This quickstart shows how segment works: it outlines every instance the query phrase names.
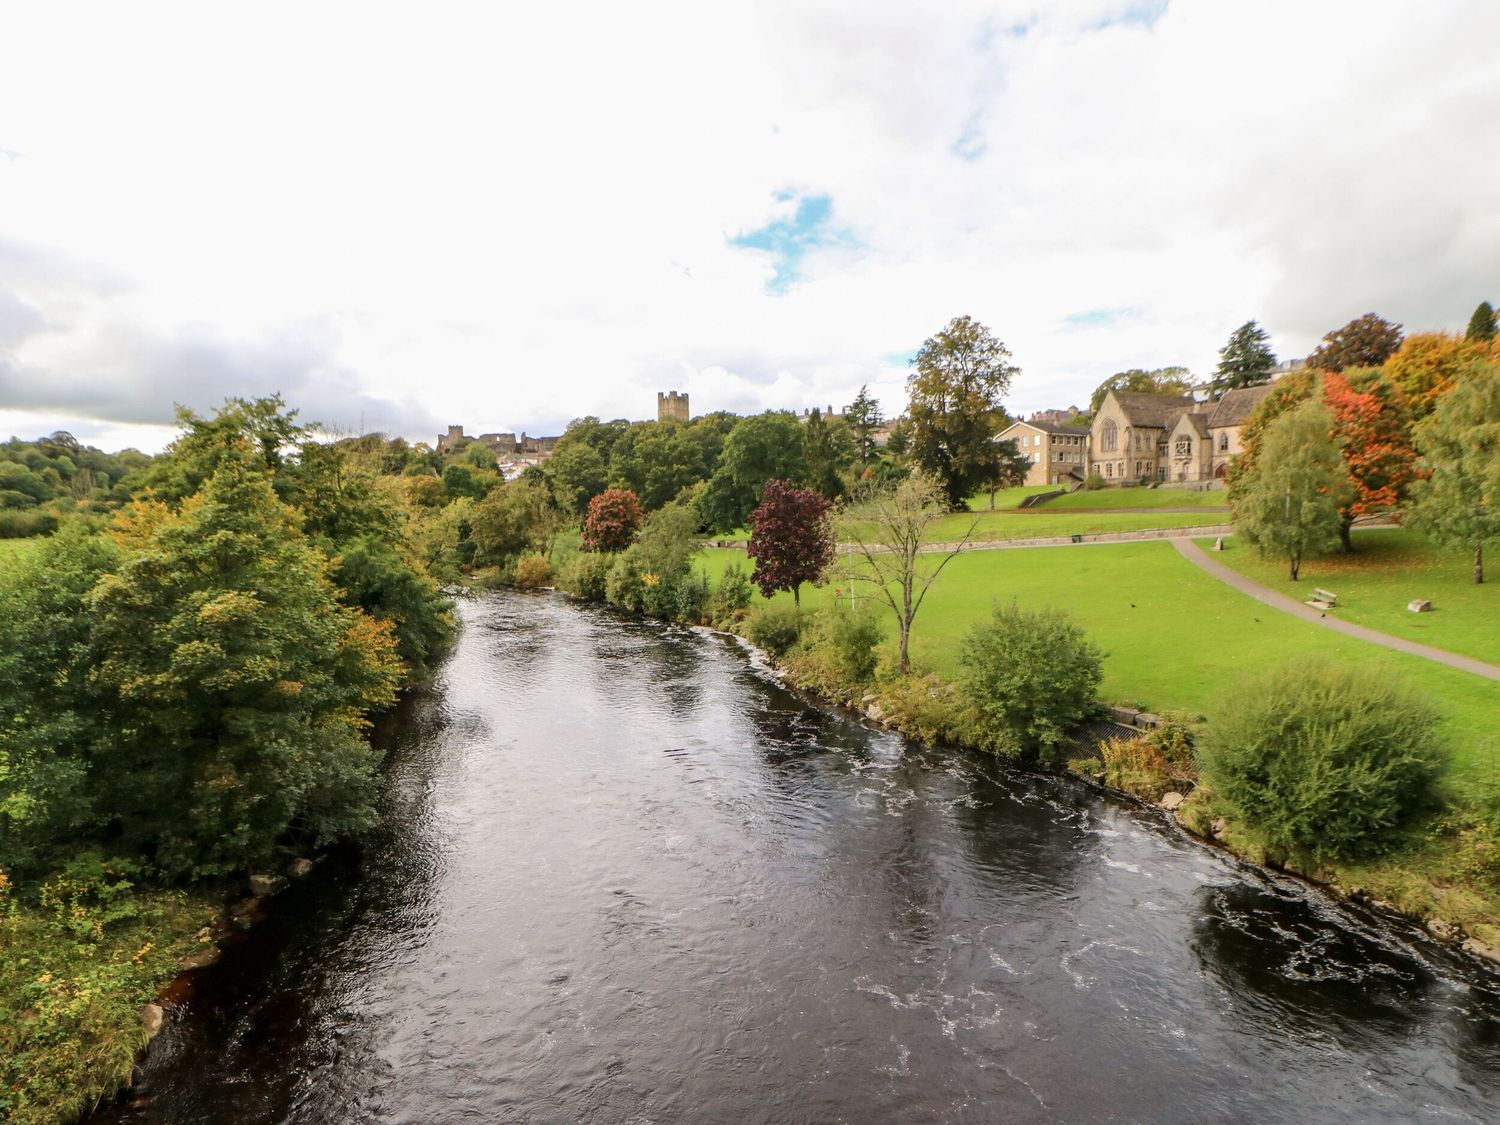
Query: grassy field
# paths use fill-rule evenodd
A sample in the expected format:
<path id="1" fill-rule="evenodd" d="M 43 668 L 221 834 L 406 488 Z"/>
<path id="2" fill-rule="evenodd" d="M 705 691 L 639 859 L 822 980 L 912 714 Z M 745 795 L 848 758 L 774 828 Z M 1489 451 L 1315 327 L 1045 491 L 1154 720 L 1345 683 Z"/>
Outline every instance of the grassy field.
<path id="1" fill-rule="evenodd" d="M 1304 561 L 1299 582 L 1289 581 L 1284 562 L 1261 559 L 1249 545 L 1227 538 L 1224 552 L 1214 556 L 1227 566 L 1278 591 L 1302 599 L 1310 596 L 1314 587 L 1325 587 L 1338 595 L 1337 617 L 1363 626 L 1500 665 L 1500 583 L 1473 584 L 1471 555 L 1438 550 L 1414 532 L 1403 530 L 1368 530 L 1355 534 L 1356 552 L 1352 555 L 1338 554 Z M 1405 608 L 1415 598 L 1431 599 L 1433 611 L 1417 614 Z"/>
<path id="2" fill-rule="evenodd" d="M 1227 513 L 1208 511 L 1202 513 L 1146 512 L 1055 512 L 1046 506 L 1030 510 L 960 513 L 946 516 L 938 521 L 932 534 L 932 542 L 957 541 L 977 518 L 974 541 L 993 542 L 1027 538 L 1040 538 L 1134 530 L 1194 527 L 1228 523 Z"/>
<path id="3" fill-rule="evenodd" d="M 1184 489 L 1128 487 L 1074 492 L 1045 502 L 1040 508 L 1049 511 L 1108 509 L 1200 508 L 1227 511 L 1227 493 L 1223 491 L 1192 491 Z"/>
<path id="4" fill-rule="evenodd" d="M 973 622 L 993 605 L 1014 599 L 1024 607 L 1054 606 L 1067 610 L 1106 652 L 1103 697 L 1157 709 L 1190 709 L 1212 714 L 1221 695 L 1252 670 L 1297 653 L 1318 653 L 1363 667 L 1389 667 L 1444 709 L 1455 746 L 1455 766 L 1463 770 L 1500 768 L 1500 746 L 1493 731 L 1495 715 L 1500 714 L 1500 683 L 1377 647 L 1278 613 L 1231 589 L 1189 563 L 1164 541 L 970 553 L 957 557 L 938 580 L 914 624 L 913 658 L 922 666 L 949 676 L 955 671 L 958 643 Z M 701 566 L 715 580 L 729 559 L 744 560 L 743 552 L 724 549 L 703 552 Z M 826 605 L 842 584 L 836 579 L 823 589 L 804 591 L 804 605 Z"/>

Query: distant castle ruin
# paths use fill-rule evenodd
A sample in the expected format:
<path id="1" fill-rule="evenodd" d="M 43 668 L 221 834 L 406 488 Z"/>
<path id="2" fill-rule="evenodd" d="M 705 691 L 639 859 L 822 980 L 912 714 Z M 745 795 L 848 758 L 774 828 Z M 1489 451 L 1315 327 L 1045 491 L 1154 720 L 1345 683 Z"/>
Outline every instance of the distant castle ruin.
<path id="1" fill-rule="evenodd" d="M 689 395 L 685 392 L 670 391 L 665 393 L 657 392 L 657 421 L 673 420 L 685 423 L 689 421 Z"/>

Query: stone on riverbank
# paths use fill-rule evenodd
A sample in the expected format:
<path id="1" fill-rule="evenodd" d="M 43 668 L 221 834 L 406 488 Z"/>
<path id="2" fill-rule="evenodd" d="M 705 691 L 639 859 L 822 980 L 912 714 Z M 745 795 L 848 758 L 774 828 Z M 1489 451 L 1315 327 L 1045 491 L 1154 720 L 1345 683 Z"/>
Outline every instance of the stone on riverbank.
<path id="1" fill-rule="evenodd" d="M 182 971 L 192 971 L 209 967 L 217 963 L 221 955 L 220 949 L 216 945 L 208 944 L 202 950 L 183 959 L 179 966 Z"/>
<path id="2" fill-rule="evenodd" d="M 159 1004 L 149 1003 L 141 1008 L 142 1025 L 148 1039 L 153 1038 L 161 1031 L 164 1021 L 165 1011 Z"/>
<path id="3" fill-rule="evenodd" d="M 1175 791 L 1169 791 L 1160 799 L 1159 806 L 1165 810 L 1170 811 L 1174 811 L 1183 804 L 1186 799 L 1183 794 Z"/>
<path id="4" fill-rule="evenodd" d="M 249 878 L 249 884 L 252 895 L 258 897 L 276 894 L 287 885 L 287 879 L 281 876 L 270 874 L 252 874 Z"/>
<path id="5" fill-rule="evenodd" d="M 304 857 L 300 857 L 293 860 L 288 867 L 288 876 L 293 879 L 303 879 L 313 870 L 314 865 L 312 861 Z"/>

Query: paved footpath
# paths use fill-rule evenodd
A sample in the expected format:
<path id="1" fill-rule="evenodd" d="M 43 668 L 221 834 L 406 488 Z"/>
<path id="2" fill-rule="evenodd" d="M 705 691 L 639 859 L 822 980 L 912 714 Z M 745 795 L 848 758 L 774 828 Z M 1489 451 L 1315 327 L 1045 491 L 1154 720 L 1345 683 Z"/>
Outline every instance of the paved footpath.
<path id="1" fill-rule="evenodd" d="M 1500 682 L 1500 667 L 1492 664 L 1366 628 L 1323 613 L 1246 577 L 1215 560 L 1190 539 L 1173 538 L 1173 545 L 1185 558 L 1211 575 L 1260 602 L 1314 624 L 1387 648 L 1423 658 Z"/>

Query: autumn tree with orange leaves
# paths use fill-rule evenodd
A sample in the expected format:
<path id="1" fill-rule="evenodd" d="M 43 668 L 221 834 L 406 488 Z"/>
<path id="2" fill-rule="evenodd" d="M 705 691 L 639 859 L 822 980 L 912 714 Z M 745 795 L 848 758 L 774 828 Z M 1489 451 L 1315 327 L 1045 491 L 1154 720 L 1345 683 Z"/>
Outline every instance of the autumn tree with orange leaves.
<path id="1" fill-rule="evenodd" d="M 1345 553 L 1354 551 L 1350 531 L 1356 518 L 1390 511 L 1405 500 L 1411 483 L 1418 478 L 1417 457 L 1411 437 L 1411 423 L 1401 391 L 1375 368 L 1352 368 L 1343 373 L 1326 373 L 1322 382 L 1324 402 L 1333 415 L 1333 434 L 1344 441 L 1341 452 L 1355 489 L 1351 501 L 1340 508 L 1340 540 Z"/>

